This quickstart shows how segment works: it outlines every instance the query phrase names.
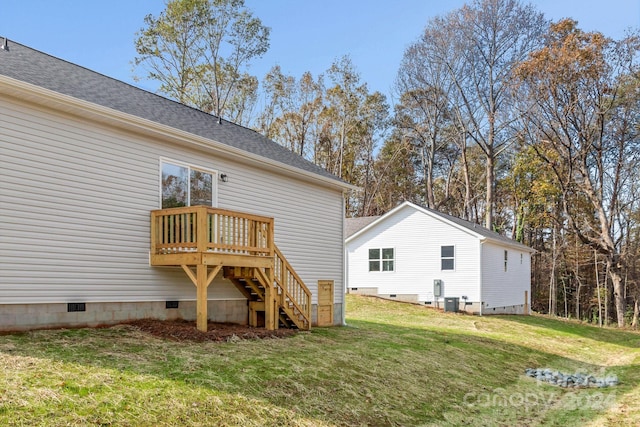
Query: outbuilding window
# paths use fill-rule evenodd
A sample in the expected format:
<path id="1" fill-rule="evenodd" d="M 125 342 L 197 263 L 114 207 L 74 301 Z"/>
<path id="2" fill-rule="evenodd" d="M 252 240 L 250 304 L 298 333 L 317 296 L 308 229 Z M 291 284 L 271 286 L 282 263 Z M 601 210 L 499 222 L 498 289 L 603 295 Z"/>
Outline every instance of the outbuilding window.
<path id="1" fill-rule="evenodd" d="M 508 268 L 508 251 L 506 250 L 504 250 L 504 271 L 507 272 Z"/>
<path id="2" fill-rule="evenodd" d="M 394 248 L 376 248 L 372 249 L 369 249 L 369 272 L 380 271 L 394 271 L 395 257 Z"/>
<path id="3" fill-rule="evenodd" d="M 441 270 L 454 270 L 455 266 L 455 251 L 453 245 L 449 245 L 447 246 L 441 246 Z"/>

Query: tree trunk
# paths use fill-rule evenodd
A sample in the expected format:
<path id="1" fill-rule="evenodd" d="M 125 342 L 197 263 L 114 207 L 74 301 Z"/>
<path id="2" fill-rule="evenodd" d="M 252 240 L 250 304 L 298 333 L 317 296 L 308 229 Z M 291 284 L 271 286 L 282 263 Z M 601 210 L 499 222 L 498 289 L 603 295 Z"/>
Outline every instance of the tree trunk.
<path id="1" fill-rule="evenodd" d="M 598 310 L 598 324 L 601 328 L 603 324 L 602 319 L 602 308 L 601 295 L 599 275 L 599 269 L 597 257 L 597 253 L 594 249 L 594 254 L 595 270 L 597 290 Z"/>
<path id="2" fill-rule="evenodd" d="M 432 146 L 428 148 L 426 155 L 425 174 L 427 197 L 427 207 L 435 210 L 435 198 L 433 188 L 433 177 L 434 173 L 433 170 L 435 159 L 435 154 L 434 149 L 436 142 L 434 139 L 432 142 Z"/>
<path id="3" fill-rule="evenodd" d="M 608 267 L 613 287 L 614 297 L 614 301 L 618 326 L 622 328 L 625 326 L 625 320 L 626 302 L 624 296 L 624 284 L 621 271 L 619 267 L 614 265 L 609 264 Z M 608 260 L 608 264 L 612 261 Z"/>
<path id="4" fill-rule="evenodd" d="M 564 317 L 569 319 L 568 306 L 567 289 L 566 285 L 566 281 L 563 276 L 561 280 L 562 281 L 563 289 L 564 309 Z"/>
<path id="5" fill-rule="evenodd" d="M 464 219 L 472 222 L 471 203 L 471 186 L 468 163 L 466 147 L 466 140 L 463 135 L 461 143 L 461 156 L 464 179 L 465 192 L 464 197 Z"/>
<path id="6" fill-rule="evenodd" d="M 367 147 L 367 155 L 366 162 L 364 166 L 364 180 L 362 200 L 359 210 L 360 210 L 360 216 L 369 216 L 369 209 L 370 204 L 369 199 L 373 199 L 372 198 L 369 192 L 374 190 L 369 188 L 370 186 L 371 170 L 373 161 L 372 150 L 372 144 L 368 142 Z"/>
<path id="7" fill-rule="evenodd" d="M 485 226 L 487 229 L 492 230 L 494 217 L 495 193 L 494 183 L 495 179 L 495 157 L 492 151 L 487 153 L 486 164 L 486 187 Z"/>
<path id="8" fill-rule="evenodd" d="M 603 322 L 606 327 L 608 325 L 609 317 L 609 302 L 608 298 L 609 294 L 608 286 L 609 276 L 609 265 L 607 261 L 606 265 L 604 277 L 604 320 Z"/>
<path id="9" fill-rule="evenodd" d="M 433 173 L 429 170 L 426 180 L 427 202 L 427 207 L 433 209 L 436 207 L 434 194 L 433 187 Z"/>
<path id="10" fill-rule="evenodd" d="M 580 281 L 577 282 L 576 299 L 576 319 L 581 320 L 580 317 L 580 295 L 581 287 L 582 285 Z"/>
<path id="11" fill-rule="evenodd" d="M 576 290 L 576 319 L 580 320 L 580 293 L 582 285 L 582 282 L 580 278 L 580 270 L 579 259 L 578 242 L 576 237 L 575 265 Z"/>
<path id="12" fill-rule="evenodd" d="M 345 147 L 345 142 L 346 136 L 345 125 L 343 121 L 341 128 L 340 135 L 339 148 L 337 166 L 337 171 L 336 175 L 340 178 L 344 178 L 343 171 L 343 162 Z"/>
<path id="13" fill-rule="evenodd" d="M 549 309 L 548 307 L 549 314 L 555 316 L 556 314 L 556 279 L 555 275 L 556 257 L 556 229 L 554 224 L 552 231 L 552 250 L 551 269 L 549 289 Z"/>

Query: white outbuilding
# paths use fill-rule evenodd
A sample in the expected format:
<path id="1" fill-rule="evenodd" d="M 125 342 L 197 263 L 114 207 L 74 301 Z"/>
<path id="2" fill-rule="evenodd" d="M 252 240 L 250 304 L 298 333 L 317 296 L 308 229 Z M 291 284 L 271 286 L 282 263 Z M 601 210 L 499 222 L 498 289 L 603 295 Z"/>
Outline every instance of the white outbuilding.
<path id="1" fill-rule="evenodd" d="M 450 311 L 464 311 L 477 314 L 528 314 L 531 300 L 531 254 L 535 251 L 529 247 L 476 224 L 408 202 L 404 202 L 384 215 L 377 217 L 354 218 L 346 220 L 345 239 L 347 264 L 347 291 L 356 294 L 374 295 L 385 298 L 418 303 Z"/>

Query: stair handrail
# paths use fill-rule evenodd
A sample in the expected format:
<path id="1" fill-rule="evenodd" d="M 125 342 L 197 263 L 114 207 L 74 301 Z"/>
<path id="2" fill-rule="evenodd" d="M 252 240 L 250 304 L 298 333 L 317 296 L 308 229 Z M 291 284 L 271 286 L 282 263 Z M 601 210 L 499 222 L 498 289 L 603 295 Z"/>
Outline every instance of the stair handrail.
<path id="1" fill-rule="evenodd" d="M 275 272 L 274 276 L 276 284 L 281 291 L 281 306 L 286 308 L 286 301 L 289 300 L 293 305 L 304 317 L 308 327 L 311 323 L 311 292 L 276 245 L 274 243 L 275 261 Z"/>

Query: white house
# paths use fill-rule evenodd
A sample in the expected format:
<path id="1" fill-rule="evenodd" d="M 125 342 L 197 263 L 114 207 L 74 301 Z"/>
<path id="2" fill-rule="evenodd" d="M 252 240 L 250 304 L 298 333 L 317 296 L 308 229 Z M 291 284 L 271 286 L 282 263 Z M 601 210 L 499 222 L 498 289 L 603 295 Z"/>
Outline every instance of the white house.
<path id="1" fill-rule="evenodd" d="M 383 216 L 347 219 L 346 225 L 347 291 L 418 303 L 453 311 L 464 311 L 481 314 L 516 313 L 528 313 L 530 302 L 531 248 L 470 222 L 410 203 L 406 201 Z"/>
<path id="2" fill-rule="evenodd" d="M 270 329 L 285 325 L 307 329 L 312 324 L 343 324 L 344 267 L 343 244 L 344 192 L 353 187 L 256 132 L 6 39 L 0 39 L 0 294 L 0 330 L 13 330 L 46 327 L 111 324 L 144 317 L 198 319 L 198 328 L 205 330 L 207 320 L 264 325 Z"/>

